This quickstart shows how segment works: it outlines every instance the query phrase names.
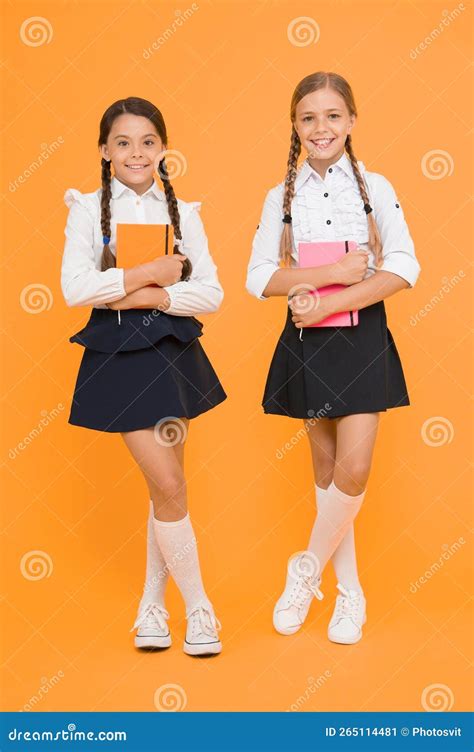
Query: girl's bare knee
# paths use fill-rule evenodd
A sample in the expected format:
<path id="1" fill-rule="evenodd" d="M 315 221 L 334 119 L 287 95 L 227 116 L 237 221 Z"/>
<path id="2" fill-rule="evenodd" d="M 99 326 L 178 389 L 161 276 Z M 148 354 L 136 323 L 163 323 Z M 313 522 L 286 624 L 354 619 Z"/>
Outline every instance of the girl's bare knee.
<path id="1" fill-rule="evenodd" d="M 337 487 L 345 493 L 352 495 L 357 495 L 363 492 L 367 484 L 371 466 L 364 462 L 358 461 L 354 461 L 348 463 L 340 464 L 336 466 L 334 474 L 334 482 Z"/>

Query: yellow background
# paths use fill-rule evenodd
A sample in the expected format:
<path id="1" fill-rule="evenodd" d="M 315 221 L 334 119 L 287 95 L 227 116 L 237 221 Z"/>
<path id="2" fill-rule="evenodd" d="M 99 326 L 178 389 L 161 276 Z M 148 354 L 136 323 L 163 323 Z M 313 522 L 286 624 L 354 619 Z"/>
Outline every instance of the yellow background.
<path id="1" fill-rule="evenodd" d="M 421 710 L 423 690 L 439 683 L 454 710 L 469 709 L 469 423 L 467 409 L 471 380 L 469 353 L 470 147 L 469 5 L 416 55 L 410 54 L 456 6 L 442 2 L 197 2 L 198 9 L 148 58 L 143 54 L 192 3 L 143 2 L 58 2 L 5 2 L 2 65 L 6 110 L 4 119 L 3 216 L 8 221 L 3 244 L 3 347 L 2 546 L 5 568 L 1 605 L 3 636 L 3 709 L 154 710 L 159 687 L 175 683 L 189 710 L 287 710 L 304 694 L 299 710 Z M 260 405 L 267 369 L 287 312 L 284 299 L 259 302 L 244 292 L 246 266 L 266 191 L 284 178 L 290 135 L 288 109 L 295 84 L 316 69 L 335 70 L 349 79 L 356 97 L 360 119 L 353 134 L 355 153 L 368 169 L 384 174 L 395 185 L 414 239 L 422 270 L 417 286 L 386 301 L 389 325 L 401 354 L 412 406 L 383 413 L 366 500 L 355 525 L 361 577 L 368 599 L 368 620 L 363 641 L 351 648 L 327 642 L 326 628 L 333 606 L 335 580 L 330 565 L 324 574 L 324 601 L 314 603 L 305 627 L 292 639 L 274 633 L 270 614 L 283 585 L 288 554 L 304 547 L 315 513 L 309 449 L 300 421 L 264 415 Z M 148 98 L 163 111 L 169 133 L 169 147 L 184 154 L 188 171 L 173 182 L 179 198 L 203 201 L 202 216 L 226 295 L 220 312 L 205 318 L 204 345 L 230 398 L 192 423 L 186 451 L 189 498 L 207 588 L 223 625 L 224 654 L 213 660 L 193 660 L 182 653 L 184 607 L 173 583 L 167 593 L 174 647 L 161 654 L 135 652 L 130 630 L 143 584 L 148 497 L 145 483 L 118 435 L 102 434 L 67 425 L 67 416 L 82 349 L 67 340 L 86 323 L 90 309 L 66 308 L 59 285 L 66 216 L 63 193 L 70 186 L 87 193 L 100 187 L 100 158 L 96 145 L 100 116 L 113 101 L 130 95 Z M 34 47 L 24 42 L 20 32 L 23 21 L 39 14 L 53 29 L 50 41 Z M 299 47 L 288 38 L 289 23 L 308 15 L 319 27 L 319 41 Z M 421 166 L 427 153 L 441 150 L 449 173 L 444 177 L 426 175 Z M 30 552 L 40 550 L 49 576 L 24 575 Z M 457 549 L 423 585 L 412 587 L 457 542 Z M 56 141 L 59 146 L 37 170 L 28 170 L 44 148 Z M 455 274 L 457 281 L 424 315 L 417 315 Z M 40 313 L 29 312 L 30 285 L 39 289 Z M 25 446 L 24 441 L 45 415 L 49 425 Z M 293 439 L 291 447 L 280 460 L 277 451 Z"/>

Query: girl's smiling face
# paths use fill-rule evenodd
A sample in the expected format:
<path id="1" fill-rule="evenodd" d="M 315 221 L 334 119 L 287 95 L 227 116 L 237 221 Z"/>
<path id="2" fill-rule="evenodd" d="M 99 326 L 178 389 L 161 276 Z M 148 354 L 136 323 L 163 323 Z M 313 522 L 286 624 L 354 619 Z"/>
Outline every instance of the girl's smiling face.
<path id="1" fill-rule="evenodd" d="M 156 169 L 166 147 L 157 133 L 153 123 L 146 117 L 125 113 L 115 119 L 107 140 L 107 144 L 101 146 L 102 157 L 111 161 L 117 178 L 140 195 L 151 187 L 154 177 L 154 170 Z"/>
<path id="2" fill-rule="evenodd" d="M 335 91 L 328 88 L 323 88 L 310 93 L 303 97 L 296 106 L 294 124 L 302 145 L 308 153 L 308 160 L 312 167 L 319 172 L 338 160 L 344 152 L 346 138 L 353 128 L 355 121 L 355 115 L 351 115 L 343 98 Z"/>

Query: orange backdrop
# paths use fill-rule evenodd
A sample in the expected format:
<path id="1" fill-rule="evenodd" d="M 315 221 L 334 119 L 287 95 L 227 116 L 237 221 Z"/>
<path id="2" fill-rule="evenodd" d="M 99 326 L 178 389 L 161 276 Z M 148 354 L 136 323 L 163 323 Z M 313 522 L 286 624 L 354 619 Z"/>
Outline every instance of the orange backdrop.
<path id="1" fill-rule="evenodd" d="M 467 3 L 423 2 L 217 2 L 72 2 L 4 3 L 3 77 L 6 106 L 2 192 L 4 218 L 8 221 L 3 244 L 3 330 L 2 545 L 6 575 L 2 588 L 4 710 L 161 710 L 165 699 L 186 710 L 410 710 L 469 707 L 469 424 L 467 408 L 471 379 L 469 358 L 469 250 L 470 8 Z M 359 563 L 369 605 L 364 640 L 351 648 L 329 643 L 325 631 L 333 606 L 335 579 L 329 566 L 324 577 L 325 600 L 315 603 L 303 631 L 291 639 L 274 633 L 271 622 L 272 607 L 283 585 L 288 554 L 304 547 L 315 513 L 309 448 L 299 421 L 264 415 L 260 405 L 268 365 L 285 317 L 285 300 L 257 301 L 244 292 L 246 265 L 266 190 L 283 179 L 290 137 L 288 110 L 293 88 L 302 77 L 318 69 L 335 70 L 350 79 L 360 114 L 354 137 L 356 154 L 369 169 L 386 175 L 396 187 L 415 240 L 422 273 L 416 287 L 387 301 L 389 324 L 402 357 L 412 406 L 383 413 L 367 497 L 356 524 Z M 220 312 L 205 318 L 204 344 L 230 398 L 222 405 L 192 422 L 186 452 L 190 510 L 198 536 L 205 579 L 223 626 L 224 654 L 215 660 L 193 660 L 181 653 L 184 607 L 173 583 L 167 595 L 174 645 L 162 654 L 135 652 L 130 630 L 143 584 L 148 497 L 146 486 L 119 436 L 68 426 L 67 415 L 82 350 L 67 341 L 87 321 L 89 309 L 67 309 L 61 294 L 59 276 L 67 210 L 62 200 L 66 187 L 92 192 L 100 186 L 100 159 L 96 146 L 100 116 L 114 100 L 132 95 L 150 99 L 164 112 L 172 148 L 185 159 L 173 184 L 180 198 L 203 201 L 202 215 L 226 295 Z"/>

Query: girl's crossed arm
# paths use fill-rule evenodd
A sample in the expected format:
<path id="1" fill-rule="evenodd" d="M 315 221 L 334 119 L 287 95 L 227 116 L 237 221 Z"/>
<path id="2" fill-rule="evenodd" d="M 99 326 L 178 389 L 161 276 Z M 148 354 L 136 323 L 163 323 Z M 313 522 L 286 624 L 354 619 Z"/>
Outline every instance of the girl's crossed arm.
<path id="1" fill-rule="evenodd" d="M 420 265 L 416 257 L 414 245 L 402 209 L 395 192 L 389 181 L 381 175 L 373 174 L 371 190 L 374 200 L 374 210 L 376 222 L 380 233 L 383 249 L 383 265 L 369 277 L 345 289 L 319 299 L 318 305 L 312 310 L 299 314 L 295 312 L 292 319 L 297 326 L 306 326 L 316 323 L 335 313 L 350 310 L 359 310 L 376 303 L 400 291 L 414 286 L 420 273 Z M 301 310 L 307 310 L 295 298 L 292 307 Z"/>

